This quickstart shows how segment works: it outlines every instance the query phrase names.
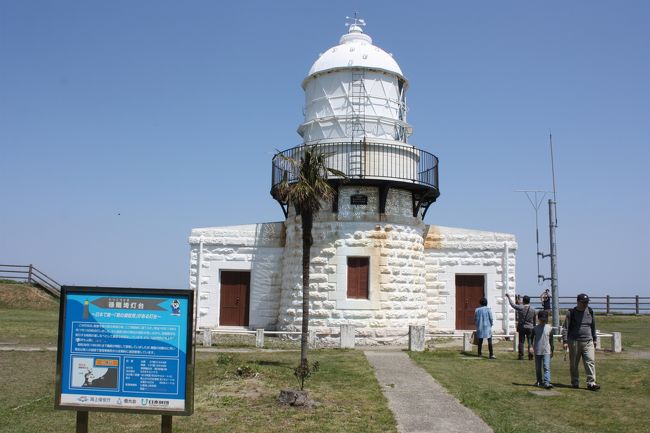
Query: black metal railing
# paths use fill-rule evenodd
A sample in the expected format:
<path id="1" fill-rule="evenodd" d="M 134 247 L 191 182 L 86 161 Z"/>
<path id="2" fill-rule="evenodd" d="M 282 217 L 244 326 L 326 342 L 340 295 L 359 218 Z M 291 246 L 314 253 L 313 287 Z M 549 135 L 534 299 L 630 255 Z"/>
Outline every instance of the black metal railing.
<path id="1" fill-rule="evenodd" d="M 433 189 L 437 198 L 438 192 L 438 158 L 430 153 L 405 144 L 360 141 L 354 142 L 321 143 L 307 146 L 303 145 L 282 151 L 274 156 L 272 162 L 272 190 L 286 178 L 290 184 L 298 178 L 298 171 L 287 159 L 299 160 L 306 147 L 315 147 L 318 151 L 327 155 L 327 163 L 328 167 L 341 171 L 352 181 L 356 179 L 391 180 L 401 183 Z"/>

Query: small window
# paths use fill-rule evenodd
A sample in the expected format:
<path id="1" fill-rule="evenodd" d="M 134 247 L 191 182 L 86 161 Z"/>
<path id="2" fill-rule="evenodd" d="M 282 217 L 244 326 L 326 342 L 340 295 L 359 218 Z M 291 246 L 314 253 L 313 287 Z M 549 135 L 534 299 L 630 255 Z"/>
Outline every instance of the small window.
<path id="1" fill-rule="evenodd" d="M 368 287 L 369 283 L 369 257 L 347 257 L 347 297 L 355 299 L 368 299 L 369 289 Z"/>

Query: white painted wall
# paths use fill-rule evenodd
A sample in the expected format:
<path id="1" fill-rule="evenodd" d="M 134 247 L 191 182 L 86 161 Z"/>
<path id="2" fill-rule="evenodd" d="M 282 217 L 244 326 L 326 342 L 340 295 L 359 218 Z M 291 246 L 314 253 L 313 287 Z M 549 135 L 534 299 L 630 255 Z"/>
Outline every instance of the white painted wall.
<path id="1" fill-rule="evenodd" d="M 247 270 L 251 272 L 249 328 L 272 328 L 276 325 L 280 294 L 281 269 L 284 241 L 284 224 L 279 222 L 236 226 L 193 229 L 190 238 L 191 251 L 190 278 L 190 287 L 198 292 L 197 324 L 198 328 L 217 327 L 219 323 L 220 297 L 220 272 L 226 270 L 240 271 Z M 197 275 L 200 244 L 204 246 L 201 255 L 201 281 L 197 285 Z"/>
<path id="2" fill-rule="evenodd" d="M 386 214 L 379 218 L 376 212 L 378 201 L 376 188 L 347 186 L 341 189 L 338 215 L 325 209 L 314 223 L 310 290 L 311 328 L 323 334 L 338 334 L 340 324 L 353 324 L 362 338 L 358 344 L 397 341 L 406 335 L 409 325 L 426 325 L 428 331 L 453 331 L 455 327 L 455 274 L 479 274 L 485 276 L 487 298 L 495 318 L 495 333 L 506 329 L 514 333 L 514 312 L 503 307 L 505 287 L 512 295 L 515 290 L 515 254 L 517 246 L 514 236 L 509 234 L 436 226 L 426 226 L 410 214 L 410 200 L 407 192 L 396 190 L 389 192 Z M 224 270 L 251 270 L 250 328 L 281 329 L 296 330 L 300 328 L 302 295 L 301 284 L 301 238 L 300 217 L 290 214 L 286 222 L 194 229 L 190 237 L 191 253 L 190 286 L 198 292 L 198 327 L 217 327 L 219 322 L 219 304 L 220 272 Z M 370 300 L 347 300 L 347 256 L 370 256 Z M 356 193 L 368 195 L 368 206 L 349 206 L 349 196 Z M 202 242 L 201 281 L 197 282 L 199 247 Z"/>
<path id="3" fill-rule="evenodd" d="M 427 291 L 429 298 L 429 328 L 452 332 L 455 328 L 455 274 L 476 274 L 485 276 L 486 297 L 495 317 L 494 331 L 500 333 L 506 328 L 511 334 L 514 330 L 514 311 L 503 309 L 503 302 L 507 303 L 504 290 L 507 286 L 508 293 L 515 294 L 515 254 L 517 246 L 514 235 L 509 234 L 438 226 L 428 226 L 425 242 L 425 250 L 427 274 Z M 506 270 L 504 264 L 506 260 L 508 265 Z"/>

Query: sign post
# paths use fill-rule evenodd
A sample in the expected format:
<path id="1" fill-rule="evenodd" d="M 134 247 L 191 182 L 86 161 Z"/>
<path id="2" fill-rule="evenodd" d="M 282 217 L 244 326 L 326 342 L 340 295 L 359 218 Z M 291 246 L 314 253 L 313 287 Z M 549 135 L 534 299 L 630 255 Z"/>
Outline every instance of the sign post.
<path id="1" fill-rule="evenodd" d="M 194 291 L 188 290 L 63 286 L 61 292 L 57 362 L 55 409 L 77 410 L 77 432 L 88 432 L 88 411 L 108 411 L 157 414 L 162 415 L 161 432 L 171 432 L 172 415 L 191 415 L 193 411 L 194 345 Z"/>

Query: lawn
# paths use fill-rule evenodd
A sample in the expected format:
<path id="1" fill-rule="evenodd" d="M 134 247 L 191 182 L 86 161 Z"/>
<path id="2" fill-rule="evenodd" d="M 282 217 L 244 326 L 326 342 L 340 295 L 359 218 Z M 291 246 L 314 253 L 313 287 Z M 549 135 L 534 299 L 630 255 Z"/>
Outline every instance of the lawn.
<path id="1" fill-rule="evenodd" d="M 261 432 L 378 432 L 395 433 L 395 422 L 363 353 L 358 351 L 311 351 L 311 359 L 320 361 L 321 368 L 307 383 L 310 394 L 320 405 L 309 409 L 299 409 L 280 406 L 276 401 L 280 388 L 295 388 L 297 382 L 291 373 L 300 352 L 261 352 L 229 354 L 198 353 L 194 416 L 174 418 L 174 432 Z M 0 393 L 0 433 L 67 432 L 74 431 L 74 412 L 53 410 L 55 354 L 47 352 L 0 352 L 0 367 L 5 378 L 2 388 L 10 391 Z M 159 432 L 160 416 L 91 412 L 89 424 L 92 433 L 135 432 L 140 433 Z M 248 373 L 247 378 L 236 374 L 239 367 Z"/>
<path id="2" fill-rule="evenodd" d="M 598 381 L 604 387 L 597 393 L 569 388 L 568 362 L 559 351 L 552 364 L 553 381 L 560 396 L 541 397 L 530 394 L 534 380 L 534 367 L 530 361 L 517 361 L 509 343 L 499 343 L 496 362 L 461 354 L 458 348 L 440 348 L 410 355 L 464 404 L 476 412 L 498 432 L 647 432 L 650 424 L 650 328 L 650 316 L 598 316 L 599 331 L 622 331 L 624 352 L 620 354 L 598 351 L 597 356 Z M 297 351 L 234 353 L 198 352 L 196 366 L 195 412 L 192 417 L 174 417 L 174 432 L 396 432 L 395 421 L 370 367 L 361 351 L 313 350 L 311 359 L 321 362 L 321 370 L 308 380 L 307 386 L 312 396 L 321 405 L 308 409 L 285 408 L 277 404 L 276 399 L 280 389 L 297 386 L 291 371 L 299 359 Z M 0 352 L 0 369 L 3 378 L 0 390 L 0 433 L 65 432 L 74 431 L 74 412 L 53 410 L 55 352 Z M 0 344 L 56 345 L 58 304 L 27 286 L 0 284 Z M 160 420 L 158 416 L 91 412 L 89 430 L 95 433 L 111 432 L 158 432 Z M 254 346 L 254 337 L 215 336 L 214 347 Z M 292 348 L 296 343 L 267 339 L 267 347 Z M 242 376 L 237 374 L 238 368 L 249 374 Z"/>
<path id="3" fill-rule="evenodd" d="M 571 389 L 568 362 L 564 360 L 562 351 L 557 352 L 552 362 L 552 381 L 560 395 L 553 397 L 541 397 L 529 393 L 535 389 L 531 384 L 535 382 L 534 366 L 531 361 L 518 361 L 513 352 L 497 352 L 498 360 L 479 359 L 472 355 L 466 356 L 455 349 L 445 349 L 411 354 L 412 358 L 424 368 L 464 404 L 482 417 L 497 433 L 516 432 L 648 432 L 650 423 L 650 357 L 650 340 L 646 332 L 650 325 L 650 316 L 633 317 L 612 316 L 598 318 L 598 326 L 601 331 L 623 331 L 624 353 L 620 354 L 599 351 L 596 356 L 598 382 L 604 387 L 598 392 L 591 392 L 584 389 L 584 373 L 581 368 L 582 389 Z"/>
<path id="4" fill-rule="evenodd" d="M 306 387 L 319 406 L 307 409 L 300 409 L 280 406 L 276 401 L 280 390 L 298 386 L 292 370 L 298 363 L 299 351 L 258 351 L 247 353 L 197 352 L 194 409 L 193 417 L 174 417 L 174 432 L 234 432 L 312 432 L 316 433 L 357 432 L 396 433 L 396 424 L 370 366 L 361 351 L 314 350 L 310 352 L 310 360 L 320 362 L 321 369 L 308 380 Z M 75 412 L 54 410 L 55 352 L 16 352 L 0 352 L 0 370 L 2 374 L 0 393 L 0 433 L 74 432 Z M 0 284 L 0 327 L 3 331 L 0 341 L 4 345 L 56 345 L 58 311 L 56 302 L 42 297 L 39 291 L 27 285 Z M 160 416 L 96 412 L 90 412 L 89 427 L 93 433 L 133 432 L 143 433 L 160 431 Z M 254 337 L 239 337 L 215 335 L 214 347 L 254 346 Z M 266 339 L 267 347 L 295 348 L 297 343 Z M 246 373 L 242 376 L 237 373 L 238 369 Z"/>

